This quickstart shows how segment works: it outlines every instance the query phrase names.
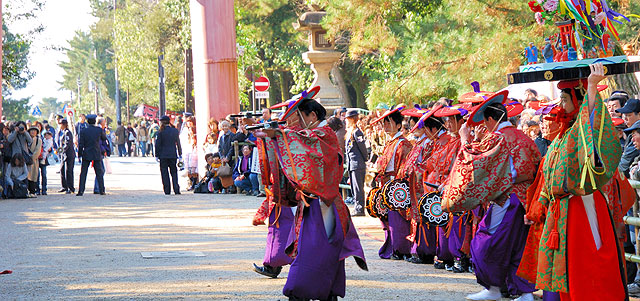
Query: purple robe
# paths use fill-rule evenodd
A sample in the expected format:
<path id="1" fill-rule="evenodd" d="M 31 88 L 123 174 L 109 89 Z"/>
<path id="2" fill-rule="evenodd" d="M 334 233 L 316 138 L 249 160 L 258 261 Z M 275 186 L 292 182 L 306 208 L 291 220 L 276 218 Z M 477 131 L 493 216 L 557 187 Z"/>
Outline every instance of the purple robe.
<path id="1" fill-rule="evenodd" d="M 417 227 L 416 238 L 416 242 L 413 243 L 411 250 L 411 254 L 415 254 L 419 256 L 432 256 L 436 254 L 436 242 L 437 244 L 436 235 L 436 227 L 424 223 Z"/>
<path id="2" fill-rule="evenodd" d="M 293 225 L 294 216 L 291 208 L 287 207 L 280 207 L 276 206 L 271 212 L 269 218 L 267 242 L 265 252 L 263 264 L 273 267 L 280 267 L 291 263 L 293 259 L 284 252 L 287 245 L 287 241 Z M 277 220 L 277 226 L 275 223 L 278 209 L 280 210 L 278 219 Z"/>
<path id="3" fill-rule="evenodd" d="M 366 270 L 366 264 L 364 260 L 364 253 L 354 226 L 349 218 L 350 225 L 345 235 L 335 205 L 331 205 L 330 210 L 333 210 L 335 223 L 330 239 L 327 235 L 318 198 L 309 202 L 310 206 L 299 210 L 304 210 L 298 241 L 297 255 L 291 264 L 286 283 L 283 289 L 283 295 L 291 297 L 325 300 L 332 296 L 344 297 L 346 285 L 344 262 L 346 257 L 353 256 L 360 267 Z M 291 231 L 289 238 L 291 244 L 294 240 L 295 231 Z"/>
<path id="4" fill-rule="evenodd" d="M 383 259 L 390 259 L 393 252 L 393 250 L 391 246 L 391 233 L 390 233 L 388 221 L 384 219 L 379 220 L 381 221 L 382 227 L 385 234 L 385 240 L 383 244 L 379 250 L 379 257 Z"/>
<path id="5" fill-rule="evenodd" d="M 528 228 L 524 223 L 523 217 L 525 213 L 520 201 L 515 194 L 511 194 L 508 206 L 502 220 L 493 234 L 489 232 L 493 210 L 496 205 L 492 204 L 478 225 L 476 234 L 471 243 L 471 253 L 478 283 L 487 288 L 491 286 L 507 287 L 510 294 L 517 295 L 524 293 L 530 293 L 535 291 L 535 285 L 515 275 L 523 253 L 527 236 Z"/>
<path id="6" fill-rule="evenodd" d="M 412 242 L 407 239 L 410 234 L 410 222 L 405 219 L 399 212 L 390 210 L 388 213 L 388 221 L 389 229 L 391 240 L 391 246 L 394 253 L 401 255 L 410 255 L 411 253 Z"/>
<path id="7" fill-rule="evenodd" d="M 438 241 L 436 255 L 437 255 L 437 259 L 441 261 L 453 261 L 454 259 L 453 255 L 449 249 L 449 241 L 448 243 L 449 238 L 447 237 L 446 236 L 444 227 L 437 227 Z"/>

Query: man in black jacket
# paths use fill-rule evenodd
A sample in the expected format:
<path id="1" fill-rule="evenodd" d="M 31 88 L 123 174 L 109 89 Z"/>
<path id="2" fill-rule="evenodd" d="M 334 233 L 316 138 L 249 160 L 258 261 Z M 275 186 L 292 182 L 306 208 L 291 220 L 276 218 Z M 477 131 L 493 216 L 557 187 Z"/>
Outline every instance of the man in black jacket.
<path id="1" fill-rule="evenodd" d="M 61 161 L 61 165 L 60 172 L 62 189 L 58 192 L 65 192 L 69 195 L 75 191 L 73 183 L 73 172 L 75 156 L 73 134 L 68 128 L 68 121 L 65 119 L 61 119 L 60 124 L 60 130 L 58 133 L 58 139 L 57 143 L 59 147 L 59 154 Z"/>
<path id="2" fill-rule="evenodd" d="M 92 162 L 98 183 L 99 194 L 105 195 L 104 180 L 104 173 L 102 161 L 103 157 L 101 149 L 101 141 L 107 140 L 105 132 L 100 128 L 95 126 L 97 116 L 92 114 L 86 116 L 89 126 L 79 134 L 78 143 L 78 155 L 81 160 L 81 169 L 79 187 L 77 196 L 82 196 L 85 189 L 86 179 L 89 166 Z"/>
<path id="3" fill-rule="evenodd" d="M 170 118 L 165 115 L 160 118 L 161 124 L 160 128 L 158 132 L 155 144 L 155 153 L 156 157 L 159 161 L 164 192 L 167 196 L 171 193 L 171 187 L 171 183 L 175 194 L 180 194 L 180 188 L 178 183 L 177 168 L 177 159 L 182 156 L 182 151 L 180 143 L 178 130 L 170 125 Z M 171 175 L 171 179 L 169 179 L 169 174 Z"/>

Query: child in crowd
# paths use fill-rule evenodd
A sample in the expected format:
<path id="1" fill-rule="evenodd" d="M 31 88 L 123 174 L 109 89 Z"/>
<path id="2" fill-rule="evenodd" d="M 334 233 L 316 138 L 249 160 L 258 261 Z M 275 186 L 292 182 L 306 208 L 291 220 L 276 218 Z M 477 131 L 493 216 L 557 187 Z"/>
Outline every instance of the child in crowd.
<path id="1" fill-rule="evenodd" d="M 40 193 L 43 195 L 47 195 L 47 174 L 46 167 L 51 164 L 55 163 L 53 156 L 54 149 L 54 145 L 53 136 L 51 132 L 45 130 L 44 137 L 42 147 L 42 158 L 40 165 L 40 170 L 41 188 Z"/>
<path id="2" fill-rule="evenodd" d="M 219 153 L 212 154 L 210 153 L 205 156 L 207 163 L 206 170 L 207 168 L 208 187 L 209 192 L 220 193 L 223 189 L 221 181 L 217 174 L 218 170 L 222 163 Z"/>

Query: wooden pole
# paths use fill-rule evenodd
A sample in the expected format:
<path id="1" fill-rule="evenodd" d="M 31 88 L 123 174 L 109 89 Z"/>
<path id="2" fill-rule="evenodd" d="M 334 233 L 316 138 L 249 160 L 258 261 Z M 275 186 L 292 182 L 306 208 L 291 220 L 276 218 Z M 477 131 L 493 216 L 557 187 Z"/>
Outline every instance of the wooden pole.
<path id="1" fill-rule="evenodd" d="M 126 105 L 126 109 L 127 123 L 130 123 L 130 110 L 129 95 L 130 97 L 129 87 L 127 87 L 127 92 Z"/>

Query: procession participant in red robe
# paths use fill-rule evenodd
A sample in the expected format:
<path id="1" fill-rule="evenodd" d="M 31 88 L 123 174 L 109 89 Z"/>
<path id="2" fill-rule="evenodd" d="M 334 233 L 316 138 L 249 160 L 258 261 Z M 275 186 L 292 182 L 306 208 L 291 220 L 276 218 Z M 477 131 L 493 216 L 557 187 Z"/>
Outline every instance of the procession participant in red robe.
<path id="1" fill-rule="evenodd" d="M 344 297 L 346 288 L 345 267 L 345 258 L 353 255 L 360 268 L 367 269 L 363 250 L 348 210 L 341 197 L 339 185 L 343 172 L 343 164 L 336 135 L 325 121 L 326 111 L 323 106 L 314 100 L 306 97 L 304 92 L 301 99 L 289 105 L 282 118 L 287 121 L 287 127 L 278 130 L 266 129 L 257 137 L 266 136 L 275 141 L 275 150 L 281 170 L 293 186 L 298 204 L 294 225 L 285 252 L 294 258 L 282 293 L 293 300 L 307 299 L 336 300 L 338 296 Z"/>
<path id="2" fill-rule="evenodd" d="M 435 112 L 435 116 L 443 118 L 444 122 L 444 127 L 449 131 L 446 133 L 440 132 L 435 144 L 432 154 L 425 162 L 425 182 L 435 185 L 442 185 L 446 180 L 451 170 L 451 168 L 460 147 L 460 142 L 458 134 L 458 130 L 464 122 L 463 116 L 467 114 L 466 106 L 454 106 L 452 107 L 445 107 Z M 450 251 L 447 231 L 442 227 L 437 227 L 437 259 L 434 263 L 435 269 L 446 269 L 453 272 L 455 257 Z M 430 192 L 437 191 L 433 187 L 425 186 L 426 191 Z"/>
<path id="3" fill-rule="evenodd" d="M 590 65 L 591 73 L 587 80 L 563 81 L 557 85 L 561 92 L 561 103 L 556 112 L 556 119 L 561 126 L 559 134 L 552 142 L 536 179 L 535 188 L 529 191 L 531 196 L 526 217 L 530 222 L 544 225 L 538 237 L 529 235 L 525 255 L 517 273 L 529 278 L 535 275 L 536 287 L 547 292 L 557 292 L 562 300 L 619 300 L 628 299 L 625 282 L 624 260 L 619 240 L 624 234 L 619 232 L 623 214 L 633 202 L 634 197 L 628 183 L 616 173 L 622 150 L 605 104 L 598 95 L 597 83 L 605 78 L 603 64 Z"/>
<path id="4" fill-rule="evenodd" d="M 295 199 L 288 199 L 292 196 L 287 194 L 287 189 L 293 188 L 286 182 L 288 181 L 282 172 L 275 150 L 275 140 L 271 139 L 260 138 L 256 140 L 256 143 L 261 171 L 262 182 L 265 187 L 266 197 L 258 209 L 254 217 L 253 222 L 253 226 L 263 225 L 268 220 L 268 232 L 264 258 L 262 267 L 254 264 L 254 271 L 262 275 L 273 278 L 277 278 L 281 271 L 283 266 L 290 264 L 294 260 L 284 252 L 285 250 L 294 219 L 293 209 L 290 206 L 296 203 Z M 271 109 L 286 107 L 291 102 L 297 99 L 292 99 L 279 104 L 272 106 Z M 255 123 L 252 119 L 244 118 L 244 123 L 249 126 Z M 318 89 L 308 92 L 314 94 L 307 97 L 313 97 Z"/>
<path id="5" fill-rule="evenodd" d="M 477 231 L 471 242 L 471 255 L 478 283 L 485 287 L 484 291 L 466 296 L 470 300 L 499 300 L 502 296 L 499 288 L 506 287 L 511 295 L 521 295 L 520 300 L 533 300 L 532 292 L 536 289 L 532 284 L 515 275 L 524 247 L 527 231 L 523 218 L 525 212 L 520 200 L 525 200 L 525 191 L 535 177 L 535 171 L 540 159 L 540 154 L 534 142 L 521 131 L 517 129 L 508 121 L 507 110 L 502 103 L 507 97 L 508 91 L 502 91 L 491 96 L 482 104 L 475 108 L 468 121 L 460 130 L 460 135 L 463 146 L 457 157 L 443 194 L 443 208 L 450 212 L 470 210 L 483 204 L 492 203 L 478 226 Z M 480 142 L 472 142 L 470 127 L 481 122 L 485 123 L 487 132 Z"/>
<path id="6" fill-rule="evenodd" d="M 418 264 L 429 263 L 433 263 L 436 249 L 436 227 L 430 225 L 422 220 L 418 206 L 418 201 L 424 192 L 423 183 L 423 177 L 425 169 L 425 162 L 431 155 L 435 141 L 438 137 L 438 133 L 443 129 L 443 121 L 439 118 L 432 115 L 442 106 L 438 106 L 430 110 L 423 109 L 413 113 L 404 113 L 410 116 L 410 120 L 411 132 L 415 138 L 415 143 L 407 158 L 399 169 L 398 176 L 409 180 L 410 188 L 411 206 L 409 213 L 411 220 L 411 231 L 407 239 L 412 242 L 411 255 L 413 256 L 406 261 Z"/>
<path id="7" fill-rule="evenodd" d="M 397 173 L 403 161 L 409 153 L 412 147 L 411 143 L 402 135 L 402 125 L 403 117 L 401 113 L 405 106 L 400 105 L 386 112 L 372 123 L 383 121 L 383 128 L 388 137 L 383 153 L 376 161 L 377 167 L 376 183 L 383 188 L 385 184 L 393 180 L 397 177 Z M 405 238 L 410 235 L 410 224 L 406 212 L 390 210 L 387 217 L 380 218 L 385 234 L 385 241 L 379 252 L 379 256 L 384 259 L 402 260 L 411 257 L 411 242 Z"/>

